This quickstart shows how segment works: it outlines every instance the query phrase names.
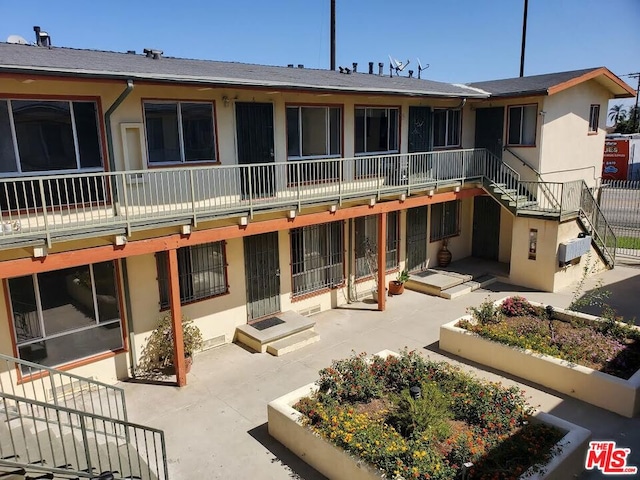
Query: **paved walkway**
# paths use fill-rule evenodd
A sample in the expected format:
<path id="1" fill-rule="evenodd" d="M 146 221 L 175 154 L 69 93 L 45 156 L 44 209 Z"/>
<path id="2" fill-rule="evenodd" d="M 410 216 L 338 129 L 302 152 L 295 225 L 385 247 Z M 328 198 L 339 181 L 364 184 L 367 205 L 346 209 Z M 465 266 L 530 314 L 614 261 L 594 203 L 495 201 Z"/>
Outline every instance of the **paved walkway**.
<path id="1" fill-rule="evenodd" d="M 316 379 L 318 371 L 335 359 L 346 357 L 353 352 L 373 353 L 385 349 L 398 350 L 404 347 L 418 350 L 434 359 L 458 360 L 444 355 L 438 349 L 439 326 L 463 314 L 468 306 L 477 305 L 489 294 L 494 299 L 518 293 L 532 300 L 564 307 L 571 303 L 572 289 L 555 294 L 525 291 L 511 285 L 496 284 L 455 300 L 446 300 L 408 291 L 401 296 L 388 299 L 386 313 L 371 311 L 374 305 L 360 303 L 315 315 L 316 329 L 322 341 L 282 357 L 252 353 L 236 345 L 227 345 L 198 354 L 184 389 L 168 386 L 127 382 L 122 385 L 126 391 L 130 420 L 165 430 L 172 479 L 292 479 L 316 480 L 324 478 L 268 436 L 266 422 L 266 406 L 269 401 Z M 518 383 L 531 397 L 531 405 L 592 430 L 594 439 L 613 440 L 632 449 L 628 464 L 640 466 L 640 418 L 631 420 L 535 385 Z M 640 269 L 622 267 L 588 280 L 586 288 L 594 288 L 599 277 L 612 292 L 611 302 L 624 316 L 635 317 L 640 303 Z M 514 385 L 514 379 L 475 368 L 466 361 L 464 366 L 487 378 Z M 586 472 L 581 479 L 607 478 L 596 472 Z"/>

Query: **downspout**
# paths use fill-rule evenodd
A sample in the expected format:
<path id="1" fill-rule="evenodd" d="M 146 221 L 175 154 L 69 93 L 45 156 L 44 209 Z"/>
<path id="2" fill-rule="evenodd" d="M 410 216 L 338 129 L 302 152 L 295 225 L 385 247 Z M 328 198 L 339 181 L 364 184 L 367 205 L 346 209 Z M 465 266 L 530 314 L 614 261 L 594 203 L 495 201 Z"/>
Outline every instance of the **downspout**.
<path id="1" fill-rule="evenodd" d="M 129 358 L 131 371 L 131 375 L 135 376 L 135 340 L 132 316 L 132 310 L 129 285 L 127 265 L 127 258 L 121 260 L 123 283 L 123 294 L 125 306 L 129 344 Z M 134 85 L 132 80 L 127 80 L 127 84 L 125 89 L 104 114 L 107 148 L 108 154 L 109 170 L 114 173 L 116 169 L 114 155 L 113 138 L 111 124 L 111 116 L 133 89 Z M 117 199 L 117 190 L 112 187 L 112 200 L 114 207 L 114 214 L 116 214 L 115 207 Z"/>
<path id="2" fill-rule="evenodd" d="M 113 139 L 111 124 L 111 116 L 134 88 L 133 80 L 127 80 L 127 85 L 125 89 L 104 114 L 105 122 L 106 138 L 108 154 L 109 170 L 115 173 L 116 169 L 114 156 Z"/>

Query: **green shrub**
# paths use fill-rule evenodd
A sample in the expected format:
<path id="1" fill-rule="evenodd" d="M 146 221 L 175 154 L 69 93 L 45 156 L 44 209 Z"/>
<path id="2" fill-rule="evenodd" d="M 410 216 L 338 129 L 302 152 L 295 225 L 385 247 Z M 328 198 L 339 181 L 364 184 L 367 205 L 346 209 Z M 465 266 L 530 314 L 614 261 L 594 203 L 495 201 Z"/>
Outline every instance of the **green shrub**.
<path id="1" fill-rule="evenodd" d="M 430 382 L 421 384 L 421 398 L 414 399 L 407 388 L 393 398 L 394 407 L 386 421 L 404 436 L 408 438 L 425 433 L 438 440 L 443 440 L 451 434 L 451 427 L 448 420 L 452 417 L 450 410 L 450 398 L 444 394 L 435 383 Z"/>
<path id="2" fill-rule="evenodd" d="M 468 310 L 476 321 L 481 325 L 495 324 L 500 322 L 502 318 L 502 315 L 499 309 L 495 306 L 493 301 L 488 297 L 484 302 L 481 303 L 479 307 L 469 307 Z"/>
<path id="3" fill-rule="evenodd" d="M 366 354 L 354 355 L 347 359 L 333 361 L 332 366 L 324 369 L 319 372 L 320 377 L 317 383 L 319 387 L 319 391 L 323 398 L 329 401 L 341 402 L 366 402 L 374 398 L 379 397 L 382 392 L 382 388 L 372 370 L 366 358 Z"/>
<path id="4" fill-rule="evenodd" d="M 500 307 L 501 313 L 509 317 L 521 316 L 525 316 L 535 314 L 536 310 L 524 297 L 518 296 L 513 296 L 505 299 L 502 303 Z"/>

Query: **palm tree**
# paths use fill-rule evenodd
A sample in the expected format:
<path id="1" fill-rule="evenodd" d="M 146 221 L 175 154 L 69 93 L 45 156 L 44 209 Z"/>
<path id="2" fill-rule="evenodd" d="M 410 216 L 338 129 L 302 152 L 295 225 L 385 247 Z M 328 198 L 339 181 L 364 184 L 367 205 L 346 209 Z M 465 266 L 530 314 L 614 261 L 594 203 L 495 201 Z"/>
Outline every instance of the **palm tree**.
<path id="1" fill-rule="evenodd" d="M 612 106 L 609 111 L 608 116 L 609 119 L 614 122 L 614 126 L 618 124 L 618 122 L 625 119 L 627 114 L 626 110 L 622 104 L 618 104 Z"/>

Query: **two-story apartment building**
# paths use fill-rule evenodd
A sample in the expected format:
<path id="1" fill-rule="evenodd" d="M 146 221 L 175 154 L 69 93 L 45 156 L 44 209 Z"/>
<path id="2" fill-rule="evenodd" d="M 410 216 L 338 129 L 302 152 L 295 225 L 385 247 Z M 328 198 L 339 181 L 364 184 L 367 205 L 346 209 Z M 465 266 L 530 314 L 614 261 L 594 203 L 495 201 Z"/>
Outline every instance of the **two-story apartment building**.
<path id="1" fill-rule="evenodd" d="M 332 71 L 169 58 L 154 50 L 136 54 L 0 43 L 0 280 L 0 352 L 108 381 L 129 376 L 160 313 L 171 313 L 178 336 L 182 314 L 194 319 L 210 346 L 233 341 L 236 326 L 288 310 L 310 315 L 369 295 L 375 282 L 382 286 L 404 268 L 416 273 L 433 265 L 444 238 L 455 260 L 473 255 L 509 264 L 509 279 L 514 283 L 547 290 L 558 289 L 580 276 L 580 265 L 558 265 L 557 246 L 587 228 L 602 228 L 601 222 L 588 222 L 594 208 L 581 211 L 600 170 L 608 98 L 633 96 L 633 90 L 605 68 L 460 85 L 366 73 Z M 604 238 L 592 255 L 605 263 L 611 261 Z M 378 307 L 385 309 L 384 288 L 378 288 Z M 182 365 L 178 365 L 178 383 L 184 383 Z"/>

